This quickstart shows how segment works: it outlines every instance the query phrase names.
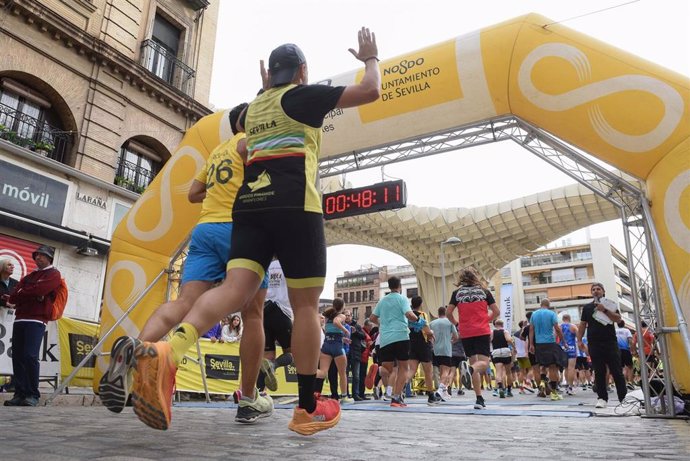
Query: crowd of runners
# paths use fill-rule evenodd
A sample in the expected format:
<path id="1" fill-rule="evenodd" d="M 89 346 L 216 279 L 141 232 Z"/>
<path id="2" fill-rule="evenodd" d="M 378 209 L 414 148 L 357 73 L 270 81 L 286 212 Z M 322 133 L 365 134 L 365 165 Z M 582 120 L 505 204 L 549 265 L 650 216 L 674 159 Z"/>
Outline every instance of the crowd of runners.
<path id="1" fill-rule="evenodd" d="M 428 405 L 436 405 L 469 392 L 475 395 L 474 409 L 486 409 L 486 393 L 501 399 L 514 397 L 515 393 L 532 394 L 555 401 L 574 395 L 580 390 L 594 392 L 597 396 L 596 408 L 605 408 L 608 403 L 608 395 L 615 383 L 618 400 L 622 402 L 628 390 L 634 389 L 639 381 L 638 336 L 628 330 L 616 307 L 609 307 L 601 283 L 592 284 L 593 301 L 583 307 L 580 323 L 574 325 L 569 314 L 563 314 L 560 321 L 548 298 L 543 300 L 539 309 L 527 314 L 527 319 L 520 321 L 515 332 L 506 330 L 493 296 L 482 283 L 476 270 L 470 267 L 459 272 L 457 286 L 448 306 L 439 308 L 436 319 L 429 322 L 425 313 L 421 311 L 422 299 L 414 296 L 410 305 L 399 295 L 400 281 L 394 277 L 389 280 L 390 293 L 377 305 L 371 320 L 379 321 L 377 311 L 386 310 L 379 329 L 365 329 L 372 340 L 374 363 L 369 369 L 367 387 L 372 388 L 372 398 L 390 401 L 391 406 L 406 407 L 404 399 L 420 392 L 426 392 Z M 645 360 L 656 360 L 652 349 L 653 337 L 644 324 L 643 331 Z M 399 336 L 392 339 L 385 334 L 398 330 Z M 404 326 L 409 330 L 406 340 Z"/>
<path id="2" fill-rule="evenodd" d="M 323 120 L 333 109 L 359 106 L 379 99 L 381 84 L 375 35 L 363 27 L 358 34 L 358 49 L 348 51 L 365 66 L 360 82 L 346 86 L 309 85 L 306 59 L 296 44 L 281 45 L 270 54 L 267 71 L 261 61 L 262 90 L 252 102 L 240 104 L 228 112 L 233 137 L 215 148 L 189 190 L 188 200 L 202 204 L 200 219 L 193 230 L 179 297 L 155 310 L 137 337 L 121 336 L 112 345 L 108 369 L 99 382 L 100 399 L 108 409 L 119 414 L 130 398 L 138 419 L 153 428 L 165 430 L 170 427 L 177 366 L 199 337 L 230 315 L 241 312 L 240 361 L 240 388 L 233 396 L 237 406 L 236 422 L 252 423 L 273 413 L 273 401 L 267 392 L 276 390 L 275 368 L 293 363 L 297 373 L 298 401 L 288 428 L 305 436 L 333 427 L 339 422 L 341 405 L 368 398 L 366 388 L 371 388 L 374 397 L 389 400 L 392 407 L 405 407 L 406 389 L 426 391 L 428 404 L 436 406 L 456 393 L 473 392 L 478 411 L 486 407 L 485 391 L 507 399 L 517 392 L 535 391 L 554 400 L 561 399 L 561 389 L 574 394 L 576 384 L 587 387 L 592 381 L 585 356 L 591 358 L 600 407 L 607 405 L 607 368 L 615 382 L 619 400 L 625 398 L 626 386 L 613 324 L 621 320 L 620 313 L 604 302 L 602 285 L 592 285 L 593 301 L 584 307 L 579 325 L 559 324 L 556 314 L 545 305 L 515 335 L 505 330 L 496 302 L 473 267 L 460 271 L 449 305 L 436 309 L 433 322 L 425 316 L 421 298 L 408 299 L 401 295 L 400 279 L 389 279 L 389 293 L 383 297 L 361 327 L 352 322 L 339 298 L 323 314 L 320 329 L 318 305 L 326 274 L 326 249 L 317 168 Z M 323 385 L 326 378 L 341 385 L 331 389 L 331 399 L 324 396 Z M 285 353 L 276 358 L 276 342 Z M 368 367 L 370 353 L 376 365 Z M 348 386 L 348 372 L 352 374 L 352 387 Z"/>

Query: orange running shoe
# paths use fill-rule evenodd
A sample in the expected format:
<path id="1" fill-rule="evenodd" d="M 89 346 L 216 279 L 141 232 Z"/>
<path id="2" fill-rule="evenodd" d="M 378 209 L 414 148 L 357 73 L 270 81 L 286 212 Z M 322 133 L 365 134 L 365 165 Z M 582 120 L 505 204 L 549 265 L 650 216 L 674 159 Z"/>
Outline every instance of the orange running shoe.
<path id="1" fill-rule="evenodd" d="M 368 389 L 373 389 L 379 366 L 375 363 L 373 363 L 369 368 L 368 372 L 365 379 L 365 387 Z"/>
<path id="2" fill-rule="evenodd" d="M 169 343 L 161 341 L 156 343 L 145 342 L 140 345 L 135 352 L 136 370 L 132 392 L 132 399 L 134 411 L 141 421 L 153 429 L 167 430 L 171 422 L 171 407 L 175 384 L 175 376 L 177 369 L 173 359 L 171 347 Z"/>
<path id="3" fill-rule="evenodd" d="M 320 431 L 334 427 L 338 422 L 340 418 L 340 405 L 337 400 L 320 398 L 316 400 L 316 407 L 313 413 L 309 413 L 305 410 L 299 407 L 294 408 L 292 419 L 288 425 L 289 429 L 302 435 L 312 435 Z"/>

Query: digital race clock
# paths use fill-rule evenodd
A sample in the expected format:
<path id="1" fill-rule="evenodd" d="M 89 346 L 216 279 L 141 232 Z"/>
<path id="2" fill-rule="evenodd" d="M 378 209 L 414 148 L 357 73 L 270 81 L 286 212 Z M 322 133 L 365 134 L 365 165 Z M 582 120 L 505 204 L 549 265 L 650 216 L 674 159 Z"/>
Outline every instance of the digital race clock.
<path id="1" fill-rule="evenodd" d="M 368 186 L 341 190 L 323 195 L 322 200 L 324 219 L 333 219 L 405 207 L 406 203 L 406 188 L 403 180 L 396 180 L 379 183 Z"/>

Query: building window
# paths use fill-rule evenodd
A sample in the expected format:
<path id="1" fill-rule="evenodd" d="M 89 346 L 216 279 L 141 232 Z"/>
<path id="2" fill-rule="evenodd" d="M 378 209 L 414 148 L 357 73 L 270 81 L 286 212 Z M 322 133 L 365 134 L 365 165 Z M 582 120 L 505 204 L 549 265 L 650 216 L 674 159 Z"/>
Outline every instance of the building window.
<path id="1" fill-rule="evenodd" d="M 588 278 L 588 271 L 586 267 L 579 267 L 575 268 L 575 279 L 578 280 L 584 280 Z"/>
<path id="2" fill-rule="evenodd" d="M 135 141 L 130 140 L 122 147 L 115 179 L 115 184 L 137 193 L 142 193 L 152 180 L 154 179 L 160 168 L 161 160 L 152 150 Z"/>
<path id="3" fill-rule="evenodd" d="M 574 255 L 574 259 L 577 260 L 588 260 L 592 259 L 592 255 L 590 250 L 577 250 Z"/>
<path id="4" fill-rule="evenodd" d="M 406 290 L 406 294 L 407 298 L 411 298 L 418 295 L 418 288 L 414 287 L 416 288 L 409 288 Z"/>
<path id="5" fill-rule="evenodd" d="M 556 269 L 551 271 L 552 282 L 554 283 L 565 282 L 575 280 L 575 269 L 571 267 L 570 268 Z"/>
<path id="6" fill-rule="evenodd" d="M 366 306 L 365 309 L 365 316 L 367 320 L 371 315 L 372 311 L 372 306 Z"/>
<path id="7" fill-rule="evenodd" d="M 374 291 L 372 288 L 368 293 L 368 299 L 369 301 L 373 301 L 374 299 Z"/>
<path id="8" fill-rule="evenodd" d="M 3 77 L 0 87 L 0 137 L 12 143 L 58 161 L 64 162 L 68 148 L 69 140 L 69 134 L 60 128 L 61 123 L 57 115 L 51 110 L 52 104 L 39 93 L 17 81 Z"/>
<path id="9" fill-rule="evenodd" d="M 191 92 L 195 71 L 178 59 L 182 30 L 160 15 L 156 14 L 151 38 L 142 43 L 141 63 L 145 68 L 164 81 L 188 94 Z"/>
<path id="10" fill-rule="evenodd" d="M 344 293 L 343 294 L 343 301 L 346 305 L 348 302 L 348 293 L 346 292 Z"/>
<path id="11" fill-rule="evenodd" d="M 356 293 L 356 302 L 360 302 L 362 301 L 361 298 L 361 293 L 362 292 L 358 291 Z"/>
<path id="12" fill-rule="evenodd" d="M 354 307 L 353 309 L 352 307 L 352 318 L 354 321 L 358 321 L 358 307 Z"/>
<path id="13" fill-rule="evenodd" d="M 116 202 L 114 202 L 112 214 L 112 222 L 109 230 L 108 237 L 109 238 L 111 237 L 120 222 L 124 217 L 131 207 L 128 205 Z"/>
<path id="14" fill-rule="evenodd" d="M 151 39 L 158 46 L 153 54 L 149 70 L 162 79 L 169 83 L 173 83 L 173 77 L 175 68 L 174 64 L 177 57 L 181 35 L 181 31 L 167 20 L 158 14 L 155 17 L 153 31 Z"/>
<path id="15" fill-rule="evenodd" d="M 549 271 L 545 272 L 541 272 L 538 277 L 538 280 L 539 284 L 546 284 L 551 283 L 552 278 L 551 277 L 551 273 L 552 272 Z"/>

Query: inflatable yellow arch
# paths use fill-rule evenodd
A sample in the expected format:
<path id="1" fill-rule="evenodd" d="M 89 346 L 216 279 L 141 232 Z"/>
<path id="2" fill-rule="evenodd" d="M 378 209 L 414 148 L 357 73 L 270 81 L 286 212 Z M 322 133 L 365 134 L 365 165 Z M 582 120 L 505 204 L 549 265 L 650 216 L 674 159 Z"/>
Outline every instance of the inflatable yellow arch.
<path id="1" fill-rule="evenodd" d="M 690 79 L 559 25 L 542 26 L 552 22 L 534 13 L 380 63 L 382 75 L 382 98 L 373 104 L 354 109 L 333 111 L 325 121 L 322 158 L 369 148 L 512 113 L 617 168 L 645 181 L 654 221 L 686 319 L 690 317 L 690 116 Z M 195 225 L 200 208 L 186 201 L 188 187 L 214 147 L 232 135 L 226 111 L 203 118 L 188 131 L 176 152 L 114 232 L 107 271 L 101 332 L 106 332 L 161 271 Z M 165 299 L 166 284 L 159 281 L 103 346 L 106 351 L 118 335 L 137 335 L 152 311 Z M 674 381 L 679 391 L 690 395 L 690 365 L 678 334 L 670 335 L 669 345 Z M 363 70 L 331 78 L 332 85 L 348 85 L 361 78 Z M 666 327 L 676 325 L 676 318 L 666 290 L 663 302 Z M 98 360 L 97 379 L 105 369 L 105 360 Z"/>

